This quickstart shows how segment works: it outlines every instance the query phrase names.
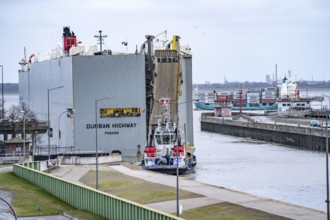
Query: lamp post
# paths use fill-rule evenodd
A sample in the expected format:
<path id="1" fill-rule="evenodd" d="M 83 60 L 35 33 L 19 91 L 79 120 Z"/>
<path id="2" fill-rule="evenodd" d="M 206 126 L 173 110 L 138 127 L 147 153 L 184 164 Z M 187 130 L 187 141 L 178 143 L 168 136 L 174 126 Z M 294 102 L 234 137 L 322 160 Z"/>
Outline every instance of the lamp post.
<path id="1" fill-rule="evenodd" d="M 177 163 L 176 172 L 176 214 L 178 217 L 180 213 L 179 196 L 179 174 L 178 159 L 178 155 L 179 153 L 178 148 L 179 146 L 178 139 L 179 117 L 179 105 L 189 103 L 194 101 L 195 100 L 191 100 L 187 101 L 179 103 L 177 102 L 176 110 L 177 116 L 176 134 L 177 144 L 177 155 L 176 159 Z M 187 142 L 187 140 L 184 141 Z M 185 125 L 183 126 L 185 127 Z M 185 130 L 185 128 L 183 129 Z"/>
<path id="2" fill-rule="evenodd" d="M 326 174 L 327 184 L 327 197 L 326 201 L 327 205 L 327 219 L 330 220 L 329 207 L 329 176 L 328 159 L 328 154 L 329 150 L 328 143 L 328 115 L 326 115 L 326 128 L 325 126 L 326 130 L 326 172 L 327 176 Z"/>
<path id="3" fill-rule="evenodd" d="M 21 110 L 21 112 L 23 115 L 23 139 L 22 137 L 23 141 L 23 158 L 25 158 L 25 111 L 23 110 Z"/>
<path id="4" fill-rule="evenodd" d="M 330 220 L 330 216 L 329 197 L 329 173 L 328 160 L 329 162 L 328 156 L 329 152 L 328 145 L 328 115 L 326 114 L 326 146 L 326 184 L 327 190 L 326 188 L 327 194 L 326 202 L 327 204 L 327 220 Z M 330 96 L 322 94 L 324 96 L 328 98 L 329 102 L 328 111 L 330 108 Z"/>
<path id="5" fill-rule="evenodd" d="M 48 110 L 47 114 L 48 130 L 48 164 L 50 161 L 50 137 L 52 134 L 50 132 L 51 128 L 50 127 L 50 110 L 49 106 L 50 108 L 49 97 L 50 91 L 51 91 L 62 88 L 65 86 L 60 86 L 58 87 L 52 88 L 47 90 L 47 102 Z M 50 165 L 49 167 L 49 173 L 50 171 Z"/>
<path id="6" fill-rule="evenodd" d="M 60 124 L 60 120 L 61 116 L 65 113 L 69 113 L 71 114 L 77 110 L 71 108 L 67 108 L 67 110 L 61 113 L 60 114 L 58 118 L 58 144 L 60 147 L 61 141 L 61 135 Z"/>
<path id="7" fill-rule="evenodd" d="M 176 169 L 176 215 L 179 216 L 179 168 L 178 163 L 179 165 L 178 156 L 179 152 L 178 148 L 179 150 L 178 136 L 179 120 L 178 113 L 177 115 L 177 122 L 176 133 L 177 143 L 176 162 L 177 164 Z M 177 107 L 178 109 L 178 104 Z M 178 112 L 178 110 L 176 111 Z"/>
<path id="8" fill-rule="evenodd" d="M 96 99 L 95 102 L 95 138 L 96 154 L 96 189 L 98 189 L 98 139 L 97 132 L 98 128 L 97 121 L 97 103 L 100 101 L 115 98 L 113 97 L 105 97 L 107 98 Z"/>
<path id="9" fill-rule="evenodd" d="M 2 70 L 1 72 L 2 80 L 2 103 L 1 101 L 2 107 L 2 114 L 1 118 L 4 118 L 4 92 L 3 77 L 3 65 L 0 65 Z"/>

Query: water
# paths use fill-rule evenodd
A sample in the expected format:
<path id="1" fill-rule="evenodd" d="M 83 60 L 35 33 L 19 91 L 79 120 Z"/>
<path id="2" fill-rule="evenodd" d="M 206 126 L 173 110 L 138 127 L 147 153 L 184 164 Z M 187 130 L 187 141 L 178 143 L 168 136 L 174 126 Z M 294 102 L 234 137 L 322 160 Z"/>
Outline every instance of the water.
<path id="1" fill-rule="evenodd" d="M 298 150 L 279 145 L 248 139 L 214 133 L 200 131 L 200 111 L 194 111 L 194 132 L 197 161 L 198 163 L 195 170 L 194 178 L 201 182 L 223 187 L 281 201 L 325 211 L 326 207 L 326 171 L 325 154 L 321 153 Z"/>
<path id="2" fill-rule="evenodd" d="M 4 104 L 5 110 L 7 110 L 13 105 L 18 105 L 19 101 L 19 95 L 15 93 L 4 93 Z"/>

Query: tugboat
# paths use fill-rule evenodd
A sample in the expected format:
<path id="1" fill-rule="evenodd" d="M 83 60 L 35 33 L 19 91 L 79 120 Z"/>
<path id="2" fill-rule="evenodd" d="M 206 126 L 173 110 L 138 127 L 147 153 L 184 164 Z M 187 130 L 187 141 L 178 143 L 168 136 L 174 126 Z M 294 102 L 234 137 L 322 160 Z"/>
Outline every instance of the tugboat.
<path id="1" fill-rule="evenodd" d="M 185 146 L 181 144 L 181 138 L 180 133 L 175 122 L 171 121 L 170 116 L 169 110 L 170 102 L 170 98 L 164 97 L 157 101 L 157 102 L 161 104 L 165 109 L 162 116 L 158 119 L 158 123 L 156 128 L 153 133 L 151 145 L 145 147 L 142 163 L 142 168 L 147 170 L 170 174 L 177 174 L 175 173 L 183 174 L 192 169 L 196 164 L 196 156 L 187 151 Z"/>

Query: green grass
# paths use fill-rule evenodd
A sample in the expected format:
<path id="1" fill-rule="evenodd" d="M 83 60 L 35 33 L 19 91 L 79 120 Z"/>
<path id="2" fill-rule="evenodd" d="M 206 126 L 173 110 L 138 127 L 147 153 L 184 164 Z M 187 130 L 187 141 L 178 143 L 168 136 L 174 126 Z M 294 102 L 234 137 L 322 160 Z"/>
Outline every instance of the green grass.
<path id="1" fill-rule="evenodd" d="M 176 189 L 171 187 L 146 181 L 126 175 L 116 171 L 100 171 L 99 174 L 99 189 L 110 194 L 136 202 L 142 204 L 152 203 L 172 200 L 176 200 Z M 95 171 L 90 171 L 80 179 L 83 183 L 92 187 L 95 188 Z M 180 195 L 180 199 L 194 198 L 203 196 L 198 194 L 183 190 L 178 191 Z"/>
<path id="2" fill-rule="evenodd" d="M 15 211 L 18 216 L 26 216 L 49 215 L 54 215 L 61 214 L 65 212 L 73 215 L 78 217 L 82 219 L 94 219 L 101 220 L 105 219 L 91 213 L 77 210 L 69 205 L 54 197 L 50 194 L 42 189 L 32 184 L 25 180 L 18 177 L 12 172 L 4 172 L 0 174 L 0 189 L 10 191 L 14 193 L 15 197 L 12 205 L 13 205 Z"/>
<path id="3" fill-rule="evenodd" d="M 180 217 L 191 220 L 289 220 L 288 218 L 282 217 L 261 211 L 241 206 L 226 202 L 222 202 L 217 204 L 203 207 L 185 211 L 183 213 Z"/>

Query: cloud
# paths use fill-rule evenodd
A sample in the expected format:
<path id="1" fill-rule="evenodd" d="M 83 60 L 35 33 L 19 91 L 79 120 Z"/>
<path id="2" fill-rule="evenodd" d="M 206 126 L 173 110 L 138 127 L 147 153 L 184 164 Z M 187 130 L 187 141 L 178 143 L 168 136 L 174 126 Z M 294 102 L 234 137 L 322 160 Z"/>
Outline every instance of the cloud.
<path id="1" fill-rule="evenodd" d="M 133 51 L 145 41 L 145 35 L 150 34 L 156 35 L 164 30 L 168 30 L 168 38 L 175 34 L 180 35 L 182 44 L 189 44 L 194 51 L 193 64 L 194 79 L 198 82 L 211 81 L 217 81 L 219 75 L 230 74 L 233 78 L 240 79 L 246 77 L 248 71 L 251 80 L 264 79 L 260 75 L 272 70 L 275 62 L 282 63 L 286 68 L 297 69 L 296 66 L 305 66 L 299 74 L 306 76 L 315 69 L 324 75 L 329 75 L 329 67 L 322 57 L 329 57 L 330 46 L 328 41 L 330 21 L 330 2 L 320 0 L 221 0 L 217 1 L 211 0 L 169 0 L 165 2 L 158 0 L 143 0 L 139 1 L 129 0 L 87 0 L 83 1 L 75 0 L 59 0 L 55 1 L 33 0 L 29 1 L 17 0 L 15 1 L 1 1 L 0 28 L 5 31 L 0 32 L 0 47 L 4 49 L 0 53 L 0 61 L 5 64 L 12 80 L 17 80 L 18 61 L 22 56 L 23 46 L 27 47 L 29 52 L 50 51 L 57 43 L 62 41 L 62 26 L 69 26 L 86 46 L 97 44 L 94 37 L 100 29 L 108 36 L 105 40 L 106 48 L 117 51 L 123 50 L 122 41 L 128 39 L 129 45 L 129 51 Z M 211 66 L 217 64 L 217 69 Z"/>

